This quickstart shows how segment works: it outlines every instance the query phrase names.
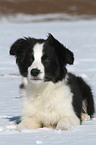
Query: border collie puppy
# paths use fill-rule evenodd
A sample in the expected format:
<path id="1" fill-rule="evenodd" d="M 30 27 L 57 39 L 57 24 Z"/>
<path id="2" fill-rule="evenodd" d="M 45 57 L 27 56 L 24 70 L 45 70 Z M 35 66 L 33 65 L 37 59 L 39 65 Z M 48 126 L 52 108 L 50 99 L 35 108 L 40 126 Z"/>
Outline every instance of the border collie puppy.
<path id="1" fill-rule="evenodd" d="M 67 72 L 66 64 L 72 65 L 74 61 L 74 57 L 73 53 L 57 40 L 50 34 L 49 34 L 47 39 L 41 39 L 29 38 L 19 39 L 11 46 L 10 53 L 11 55 L 15 55 L 17 64 L 20 72 L 23 77 L 23 85 L 21 85 L 22 89 L 21 96 L 22 94 L 22 115 L 20 124 L 18 126 L 18 130 L 23 129 L 21 128 L 33 129 L 37 129 L 43 127 L 49 127 L 57 129 L 61 129 L 64 130 L 69 129 L 73 126 L 76 126 L 81 124 L 82 120 L 82 113 L 87 113 L 91 118 L 94 112 L 94 104 L 93 97 L 90 86 L 80 77 L 78 77 L 73 74 Z"/>

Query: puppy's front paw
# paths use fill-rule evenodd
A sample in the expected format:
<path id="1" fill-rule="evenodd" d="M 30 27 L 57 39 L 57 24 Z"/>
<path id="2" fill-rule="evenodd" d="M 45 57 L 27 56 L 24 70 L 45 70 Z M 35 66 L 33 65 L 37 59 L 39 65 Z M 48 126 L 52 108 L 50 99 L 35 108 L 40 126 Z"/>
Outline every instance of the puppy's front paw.
<path id="1" fill-rule="evenodd" d="M 63 130 L 67 130 L 71 128 L 72 126 L 76 126 L 80 125 L 80 121 L 79 118 L 75 117 L 68 117 L 70 118 L 65 118 L 59 121 L 56 128 L 58 130 L 59 129 Z"/>
<path id="2" fill-rule="evenodd" d="M 37 119 L 31 118 L 25 118 L 27 119 L 23 119 L 19 125 L 17 126 L 16 130 L 20 132 L 21 130 L 21 129 L 25 128 L 26 129 L 37 129 L 41 127 L 41 123 L 36 120 Z"/>
<path id="3" fill-rule="evenodd" d="M 57 125 L 56 130 L 60 130 L 58 129 L 63 130 L 69 130 L 67 129 L 71 128 L 71 126 L 68 120 L 67 119 L 65 120 L 60 120 Z"/>

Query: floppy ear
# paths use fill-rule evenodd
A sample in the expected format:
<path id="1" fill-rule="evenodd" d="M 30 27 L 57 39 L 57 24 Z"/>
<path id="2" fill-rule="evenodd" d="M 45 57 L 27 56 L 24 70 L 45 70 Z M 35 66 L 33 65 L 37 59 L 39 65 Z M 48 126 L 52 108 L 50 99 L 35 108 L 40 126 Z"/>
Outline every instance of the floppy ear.
<path id="1" fill-rule="evenodd" d="M 17 56 L 15 57 L 19 59 L 18 60 L 22 62 L 24 60 L 27 49 L 25 48 L 27 48 L 26 44 L 26 40 L 24 39 L 17 39 L 19 40 L 15 41 L 15 44 L 14 42 L 10 49 L 10 55 L 12 55 Z"/>
<path id="2" fill-rule="evenodd" d="M 31 44 L 27 42 L 27 38 L 23 39 L 19 39 L 16 41 L 15 42 L 11 47 L 10 50 L 10 55 L 14 55 L 16 58 L 16 62 L 19 68 L 19 70 L 22 76 L 23 75 L 25 78 L 27 76 L 27 72 L 28 64 L 26 62 L 27 57 L 26 56 L 28 52 L 30 45 Z"/>
<path id="3" fill-rule="evenodd" d="M 74 57 L 73 53 L 69 50 L 62 44 L 57 40 L 50 34 L 49 35 L 47 39 L 48 43 L 53 47 L 55 48 L 57 54 L 60 64 L 63 63 L 63 66 L 67 64 L 73 65 L 72 64 L 74 63 Z"/>
<path id="4" fill-rule="evenodd" d="M 19 40 L 15 41 L 15 44 L 14 42 L 10 49 L 10 55 L 14 55 L 17 56 L 19 54 L 20 50 L 20 48 L 21 50 L 24 42 L 24 39 L 17 39 Z"/>

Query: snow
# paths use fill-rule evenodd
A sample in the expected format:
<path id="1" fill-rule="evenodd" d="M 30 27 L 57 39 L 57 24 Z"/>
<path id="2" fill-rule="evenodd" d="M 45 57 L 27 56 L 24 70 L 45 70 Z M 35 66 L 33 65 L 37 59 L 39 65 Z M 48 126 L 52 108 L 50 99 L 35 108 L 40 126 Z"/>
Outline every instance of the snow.
<path id="1" fill-rule="evenodd" d="M 12 43 L 19 38 L 23 37 L 23 36 L 27 37 L 46 38 L 48 33 L 52 33 L 56 38 L 74 52 L 75 58 L 75 62 L 73 66 L 68 66 L 68 70 L 78 75 L 81 75 L 91 86 L 93 90 L 95 103 L 96 108 L 96 87 L 95 89 L 96 83 L 96 20 L 86 20 L 62 21 L 58 20 L 52 21 L 41 21 L 39 16 L 34 17 L 35 20 L 29 21 L 30 15 L 27 19 L 27 16 L 23 17 L 19 16 L 19 18 L 2 18 L 0 21 L 0 78 L 0 144 L 3 145 L 27 145 L 25 144 L 32 145 L 73 145 L 96 145 L 96 113 L 93 120 L 83 122 L 82 126 L 73 127 L 72 129 L 65 131 L 57 130 L 59 131 L 46 128 L 35 130 L 30 130 L 24 129 L 20 132 L 16 131 L 15 119 L 20 117 L 21 113 L 21 99 L 19 96 L 19 85 L 21 81 L 21 77 L 20 77 L 18 69 L 15 63 L 15 58 L 9 55 L 9 50 Z M 23 21 L 20 21 L 22 17 Z M 38 20 L 39 17 L 39 22 Z"/>

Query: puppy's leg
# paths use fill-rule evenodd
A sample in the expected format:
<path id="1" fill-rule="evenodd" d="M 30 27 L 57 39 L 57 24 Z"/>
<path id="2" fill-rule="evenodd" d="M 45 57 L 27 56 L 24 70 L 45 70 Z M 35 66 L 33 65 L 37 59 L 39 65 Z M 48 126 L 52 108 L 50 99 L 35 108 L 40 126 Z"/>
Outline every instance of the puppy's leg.
<path id="1" fill-rule="evenodd" d="M 37 129 L 41 127 L 41 123 L 35 118 L 34 118 L 28 117 L 30 118 L 23 118 L 20 124 L 18 125 L 16 130 L 20 131 L 20 130 L 24 128 L 29 129 Z"/>
<path id="2" fill-rule="evenodd" d="M 63 130 L 67 130 L 71 128 L 73 126 L 81 125 L 80 124 L 80 120 L 76 117 L 66 117 L 64 118 L 58 122 L 56 129 L 59 130 L 59 129 Z"/>

